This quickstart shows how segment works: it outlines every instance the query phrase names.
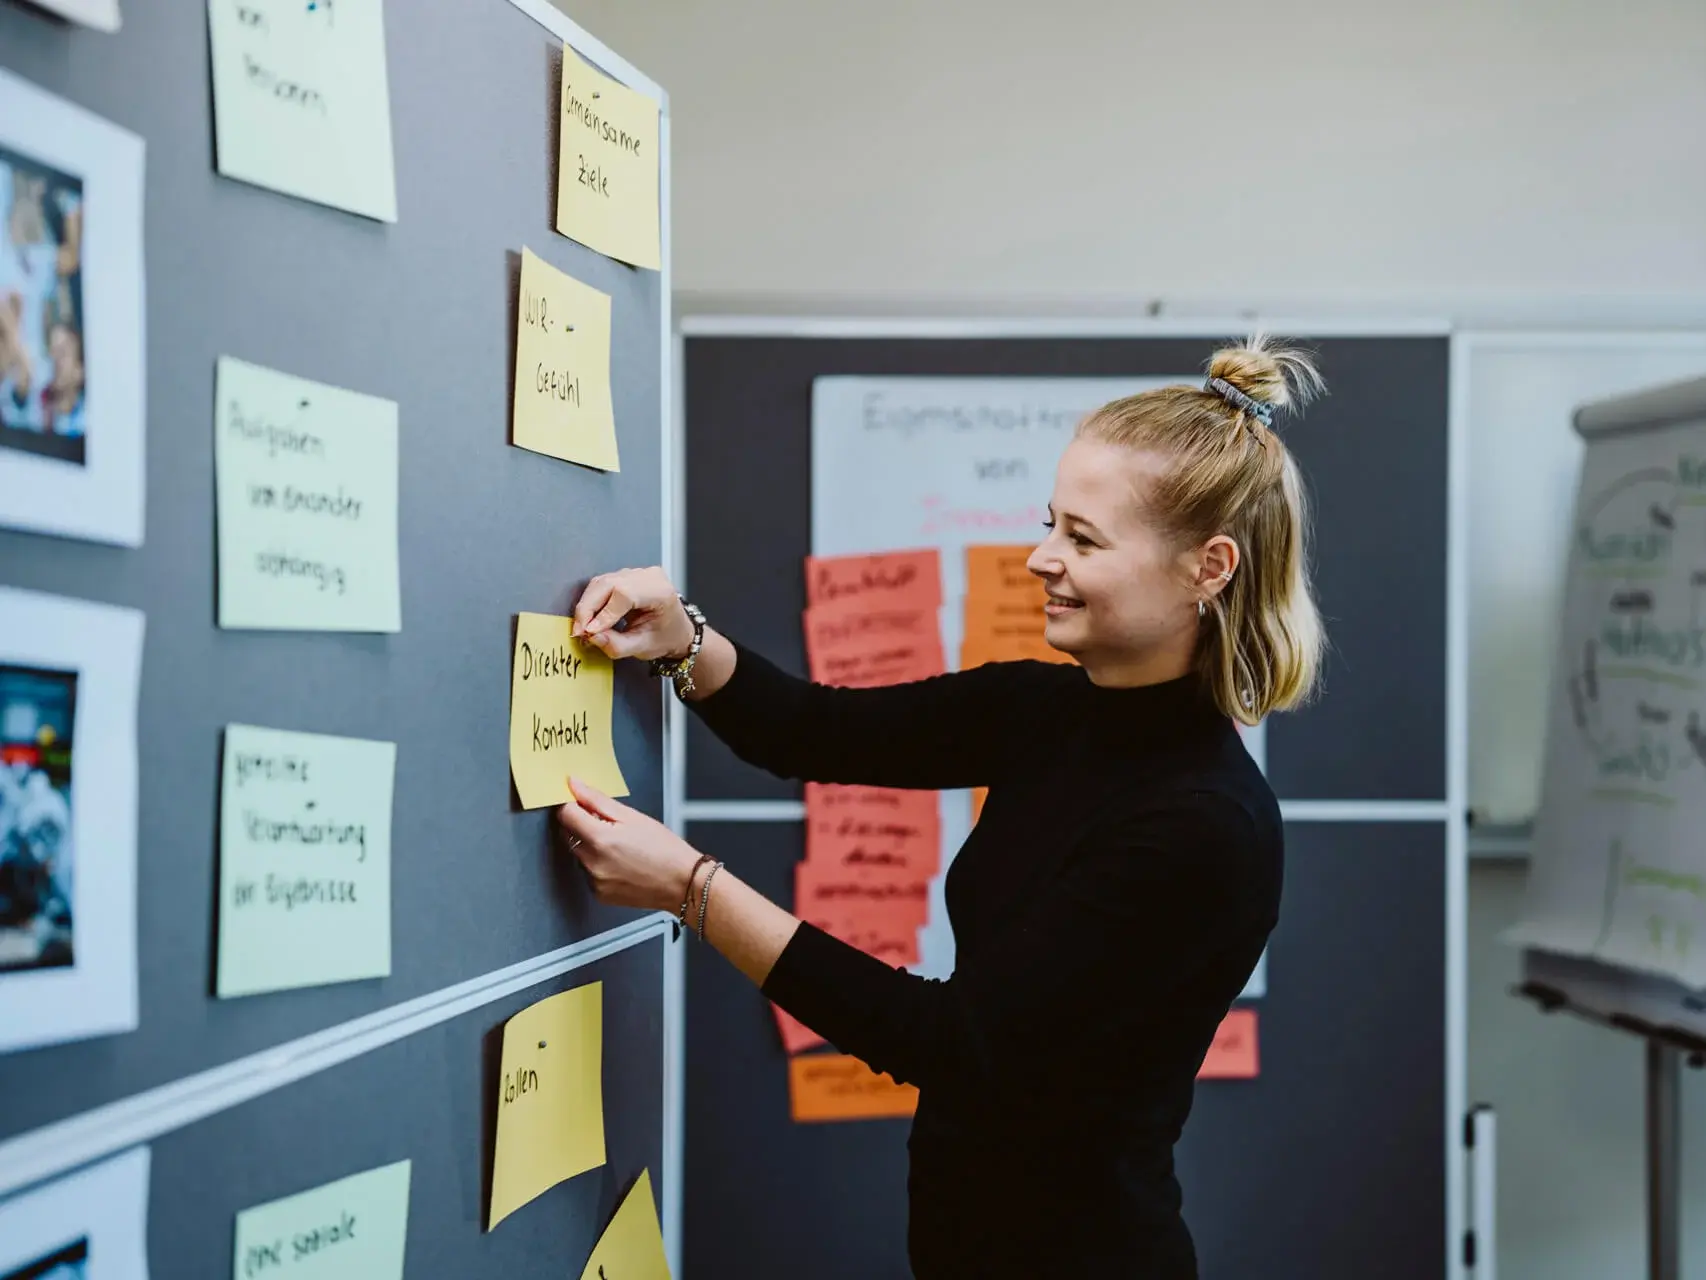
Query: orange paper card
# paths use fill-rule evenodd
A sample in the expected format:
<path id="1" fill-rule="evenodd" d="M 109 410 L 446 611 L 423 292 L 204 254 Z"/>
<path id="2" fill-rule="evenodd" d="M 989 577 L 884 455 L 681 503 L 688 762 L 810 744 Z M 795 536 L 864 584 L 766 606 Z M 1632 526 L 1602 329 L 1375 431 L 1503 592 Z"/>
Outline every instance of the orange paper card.
<path id="1" fill-rule="evenodd" d="M 983 635 L 968 633 L 961 647 L 959 668 L 964 671 L 989 663 L 1024 661 L 1029 660 L 1064 664 L 1074 661 L 1071 657 L 1049 645 L 1040 633 L 1028 639 L 998 639 Z"/>
<path id="2" fill-rule="evenodd" d="M 973 788 L 972 795 L 972 819 L 974 824 L 979 821 L 988 796 L 988 788 L 984 787 Z"/>
<path id="3" fill-rule="evenodd" d="M 852 1056 L 811 1054 L 789 1060 L 792 1118 L 799 1123 L 909 1117 L 914 1114 L 918 1097 L 917 1087 L 896 1084 L 890 1076 L 873 1073 L 862 1061 Z"/>
<path id="4" fill-rule="evenodd" d="M 987 603 L 1012 600 L 1034 600 L 1040 611 L 1045 594 L 1041 580 L 1030 572 L 1026 566 L 1033 549 L 1030 545 L 977 545 L 966 548 L 967 600 Z"/>
<path id="5" fill-rule="evenodd" d="M 1255 1079 L 1259 1074 L 1256 1010 L 1247 1008 L 1235 1008 L 1230 1010 L 1220 1024 L 1210 1048 L 1197 1074 L 1199 1079 Z"/>
<path id="6" fill-rule="evenodd" d="M 807 599 L 809 606 L 856 598 L 870 605 L 935 610 L 943 603 L 939 552 L 934 548 L 912 551 L 836 557 L 808 557 L 806 561 Z"/>

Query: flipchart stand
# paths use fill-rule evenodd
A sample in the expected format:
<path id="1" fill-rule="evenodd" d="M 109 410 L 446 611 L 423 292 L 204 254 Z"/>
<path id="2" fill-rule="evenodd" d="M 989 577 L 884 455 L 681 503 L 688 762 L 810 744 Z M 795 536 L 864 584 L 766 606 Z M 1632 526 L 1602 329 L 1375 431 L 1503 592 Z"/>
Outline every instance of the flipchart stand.
<path id="1" fill-rule="evenodd" d="M 1706 995 L 1662 979 L 1636 974 L 1576 958 L 1532 950 L 1524 952 L 1524 980 L 1513 993 L 1532 1000 L 1546 1013 L 1562 1010 L 1598 1024 L 1641 1037 L 1645 1042 L 1645 1120 L 1648 1280 L 1680 1280 L 1680 1070 L 1683 1063 L 1696 1069 L 1706 1065 Z"/>

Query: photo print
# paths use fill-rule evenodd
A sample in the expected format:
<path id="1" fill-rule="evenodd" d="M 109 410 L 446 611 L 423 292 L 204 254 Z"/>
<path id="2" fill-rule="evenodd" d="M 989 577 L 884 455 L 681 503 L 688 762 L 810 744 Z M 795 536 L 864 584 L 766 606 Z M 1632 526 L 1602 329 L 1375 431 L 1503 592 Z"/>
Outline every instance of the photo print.
<path id="1" fill-rule="evenodd" d="M 134 1030 L 138 1015 L 136 940 L 138 744 L 137 718 L 145 618 L 138 610 L 0 586 L 0 1053 Z M 73 1238 L 44 1239 L 32 1258 Z M 25 1260 L 0 1258 L 0 1280 L 7 1265 Z"/>
<path id="2" fill-rule="evenodd" d="M 87 458 L 87 375 L 84 353 L 82 230 L 84 211 L 84 181 L 39 159 L 0 145 L 0 342 L 0 448 L 34 453 L 82 466 Z"/>
<path id="3" fill-rule="evenodd" d="M 0 526 L 129 546 L 143 541 L 145 489 L 145 327 L 142 199 L 144 150 L 141 138 L 9 72 L 0 69 Z"/>
<path id="4" fill-rule="evenodd" d="M 151 1156 L 148 1146 L 133 1147 L 63 1174 L 28 1158 L 0 1166 L 0 1280 L 146 1280 L 150 1273 L 147 1255 L 147 1229 Z M 71 1161 L 88 1156 L 66 1152 L 65 1159 Z"/>
<path id="5" fill-rule="evenodd" d="M 0 976 L 13 971 L 71 966 L 74 961 L 72 756 L 77 674 L 0 663 Z"/>

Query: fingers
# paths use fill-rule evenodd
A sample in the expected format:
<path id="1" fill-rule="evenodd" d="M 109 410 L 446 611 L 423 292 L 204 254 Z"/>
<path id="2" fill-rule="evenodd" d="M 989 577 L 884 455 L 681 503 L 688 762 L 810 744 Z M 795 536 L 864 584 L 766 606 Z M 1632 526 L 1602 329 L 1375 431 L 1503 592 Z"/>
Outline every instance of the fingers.
<path id="1" fill-rule="evenodd" d="M 574 607 L 571 634 L 578 638 L 584 635 L 587 625 L 606 605 L 615 589 L 615 575 L 606 574 L 593 577 Z"/>
<path id="2" fill-rule="evenodd" d="M 638 633 L 630 633 L 607 630 L 587 637 L 586 642 L 591 644 L 612 660 L 620 660 L 642 653 L 650 641 L 643 631 Z"/>
<path id="3" fill-rule="evenodd" d="M 557 820 L 572 844 L 578 851 L 581 844 L 588 843 L 596 844 L 599 838 L 608 827 L 608 820 L 583 806 L 577 799 L 558 807 Z"/>
<path id="4" fill-rule="evenodd" d="M 591 618 L 584 627 L 584 634 L 589 637 L 594 637 L 613 627 L 634 608 L 635 602 L 620 585 L 615 585 L 611 589 L 603 605 Z"/>
<path id="5" fill-rule="evenodd" d="M 571 792 L 582 809 L 593 816 L 593 820 L 608 823 L 618 821 L 629 812 L 626 806 L 606 795 L 590 784 L 570 776 L 568 782 Z"/>

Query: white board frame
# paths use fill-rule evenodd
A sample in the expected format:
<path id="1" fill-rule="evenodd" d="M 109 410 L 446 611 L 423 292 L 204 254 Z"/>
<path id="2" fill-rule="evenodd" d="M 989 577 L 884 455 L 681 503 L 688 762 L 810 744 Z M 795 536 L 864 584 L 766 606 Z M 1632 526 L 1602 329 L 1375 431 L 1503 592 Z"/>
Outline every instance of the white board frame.
<path id="1" fill-rule="evenodd" d="M 1447 1280 L 1465 1280 L 1461 1243 L 1468 1216 L 1460 1136 L 1467 1111 L 1467 856 L 1468 845 L 1467 698 L 1467 418 L 1462 401 L 1462 350 L 1449 321 L 1425 318 L 1348 318 L 1257 315 L 1207 319 L 1121 318 L 862 317 L 708 314 L 682 317 L 676 351 L 677 409 L 673 524 L 679 540 L 675 566 L 685 569 L 685 411 L 681 385 L 686 339 L 698 337 L 860 338 L 1234 338 L 1257 329 L 1318 339 L 1353 337 L 1437 337 L 1451 339 L 1447 499 L 1446 802 L 1317 800 L 1281 807 L 1287 821 L 1439 822 L 1445 830 L 1445 1112 L 1442 1125 L 1446 1178 L 1445 1251 Z M 666 804 L 681 832 L 686 821 L 798 821 L 804 807 L 793 802 L 687 801 L 684 732 L 674 736 L 681 757 L 669 775 L 679 789 Z M 692 590 L 680 575 L 674 579 L 684 594 Z M 684 729 L 684 712 L 672 709 Z"/>

